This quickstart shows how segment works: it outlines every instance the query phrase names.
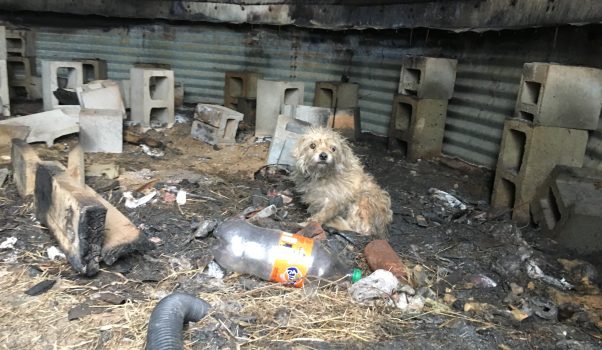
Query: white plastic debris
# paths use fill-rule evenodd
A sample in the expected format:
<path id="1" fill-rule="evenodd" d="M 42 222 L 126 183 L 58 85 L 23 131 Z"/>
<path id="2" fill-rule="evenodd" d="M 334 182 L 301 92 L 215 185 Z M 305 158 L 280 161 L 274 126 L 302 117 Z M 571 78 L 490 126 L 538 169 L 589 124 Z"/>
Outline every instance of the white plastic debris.
<path id="1" fill-rule="evenodd" d="M 177 193 L 176 197 L 176 201 L 178 205 L 182 205 L 186 204 L 186 195 L 187 195 L 186 191 L 182 190 L 179 190 Z"/>
<path id="2" fill-rule="evenodd" d="M 139 207 L 140 206 L 144 205 L 150 201 L 157 193 L 156 191 L 153 191 L 146 195 L 140 198 L 136 199 L 133 196 L 131 191 L 128 191 L 123 193 L 123 198 L 125 198 L 125 206 L 130 209 Z"/>
<path id="3" fill-rule="evenodd" d="M 528 260 L 527 263 L 527 272 L 528 276 L 534 279 L 540 279 L 546 283 L 558 288 L 565 290 L 569 290 L 574 288 L 574 286 L 566 281 L 564 278 L 558 279 L 545 274 L 543 272 L 539 266 L 532 260 Z"/>
<path id="4" fill-rule="evenodd" d="M 143 152 L 152 157 L 159 158 L 157 157 L 162 157 L 166 154 L 162 151 L 157 149 L 152 149 L 148 146 L 144 144 L 141 144 L 140 147 L 142 148 Z"/>
<path id="5" fill-rule="evenodd" d="M 359 280 L 359 281 L 352 285 L 349 292 L 355 301 L 361 304 L 371 304 L 376 299 L 380 299 L 384 297 L 390 297 L 397 288 L 399 284 L 398 279 L 389 271 L 378 269 L 368 276 Z"/>
<path id="6" fill-rule="evenodd" d="M 395 307 L 399 308 L 401 310 L 408 312 L 420 312 L 424 307 L 425 301 L 424 297 L 420 296 L 412 296 L 405 293 L 400 293 L 393 296 L 391 300 Z"/>
<path id="7" fill-rule="evenodd" d="M 178 124 L 186 123 L 190 121 L 190 118 L 184 114 L 176 113 L 175 116 L 175 123 Z"/>
<path id="8" fill-rule="evenodd" d="M 55 246 L 52 246 L 47 249 L 47 254 L 50 260 L 54 260 L 57 258 L 62 259 L 66 259 L 66 257 L 64 253 L 59 249 Z"/>
<path id="9" fill-rule="evenodd" d="M 443 205 L 451 209 L 467 210 L 467 206 L 462 202 L 452 195 L 446 192 L 439 190 L 435 188 L 430 188 L 428 191 L 432 197 L 442 202 Z"/>
<path id="10" fill-rule="evenodd" d="M 17 238 L 15 237 L 9 237 L 6 239 L 1 243 L 0 244 L 0 249 L 14 249 L 14 245 L 17 241 Z"/>
<path id="11" fill-rule="evenodd" d="M 276 214 L 277 210 L 277 207 L 274 205 L 269 205 L 260 211 L 256 213 L 253 217 L 258 219 L 261 218 L 266 218 Z"/>
<path id="12" fill-rule="evenodd" d="M 223 279 L 224 275 L 224 271 L 222 269 L 215 261 L 211 261 L 206 267 L 205 271 L 208 276 L 214 278 L 219 279 Z"/>

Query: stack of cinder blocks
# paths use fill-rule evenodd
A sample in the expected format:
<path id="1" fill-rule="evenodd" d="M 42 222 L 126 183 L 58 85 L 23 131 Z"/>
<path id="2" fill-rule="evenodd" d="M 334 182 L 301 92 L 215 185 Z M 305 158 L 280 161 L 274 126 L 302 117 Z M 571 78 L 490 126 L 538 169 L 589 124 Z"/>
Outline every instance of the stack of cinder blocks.
<path id="1" fill-rule="evenodd" d="M 0 26 L 0 115 L 4 115 L 6 116 L 10 115 L 10 105 L 9 90 L 7 68 L 7 55 L 6 40 L 4 39 L 6 31 L 4 26 Z"/>
<path id="2" fill-rule="evenodd" d="M 328 108 L 332 110 L 333 117 L 329 124 L 333 129 L 338 130 L 344 137 L 354 140 L 358 138 L 361 132 L 361 124 L 358 103 L 358 98 L 359 84 L 355 83 L 339 82 L 316 82 L 314 96 L 314 106 Z"/>
<path id="3" fill-rule="evenodd" d="M 535 197 L 537 189 L 557 165 L 581 167 L 584 159 L 589 130 L 596 130 L 602 106 L 602 70 L 585 67 L 565 66 L 546 63 L 528 63 L 524 65 L 514 117 L 505 121 L 491 202 L 493 208 L 512 210 L 512 217 L 515 221 L 525 224 L 530 222 L 530 203 Z"/>
<path id="4" fill-rule="evenodd" d="M 39 94 L 34 91 L 34 81 L 36 73 L 35 69 L 36 65 L 35 52 L 35 32 L 27 29 L 6 29 L 6 47 L 8 55 L 7 59 L 9 80 L 10 92 L 11 97 L 16 98 L 25 98 L 29 100 L 39 98 Z"/>
<path id="5" fill-rule="evenodd" d="M 551 236 L 564 247 L 582 254 L 598 253 L 602 251 L 602 171 L 594 169 L 563 166 L 557 166 L 539 189 L 535 199 L 531 203 L 531 210 L 534 222 L 538 224 L 542 231 Z"/>
<path id="6" fill-rule="evenodd" d="M 224 96 L 224 106 L 228 108 L 236 110 L 244 114 L 244 122 L 252 124 L 255 123 L 257 91 L 257 83 L 259 79 L 263 78 L 263 75 L 259 73 L 250 71 L 229 71 L 225 73 Z"/>
<path id="7" fill-rule="evenodd" d="M 414 161 L 418 159 L 427 159 L 439 156 L 441 154 L 448 101 L 452 96 L 455 82 L 457 66 L 457 60 L 453 59 L 416 56 L 407 56 L 403 58 L 398 93 L 394 98 L 391 118 L 389 125 L 389 144 L 392 148 L 401 147 L 405 151 L 407 159 Z"/>

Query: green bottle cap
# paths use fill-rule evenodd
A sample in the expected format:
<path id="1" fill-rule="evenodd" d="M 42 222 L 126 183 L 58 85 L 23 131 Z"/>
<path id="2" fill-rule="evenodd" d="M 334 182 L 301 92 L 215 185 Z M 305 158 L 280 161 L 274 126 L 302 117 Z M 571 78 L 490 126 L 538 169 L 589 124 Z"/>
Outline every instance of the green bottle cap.
<path id="1" fill-rule="evenodd" d="M 362 270 L 357 268 L 354 268 L 353 271 L 351 280 L 353 284 L 354 283 L 360 280 L 362 276 Z"/>

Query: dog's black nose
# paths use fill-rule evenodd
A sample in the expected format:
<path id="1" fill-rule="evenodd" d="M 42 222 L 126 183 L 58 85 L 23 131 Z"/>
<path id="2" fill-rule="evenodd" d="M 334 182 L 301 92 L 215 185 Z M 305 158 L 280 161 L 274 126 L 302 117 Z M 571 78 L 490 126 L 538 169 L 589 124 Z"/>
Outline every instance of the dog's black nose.
<path id="1" fill-rule="evenodd" d="M 319 154 L 319 159 L 322 160 L 327 160 L 328 156 L 325 152 L 323 152 Z"/>

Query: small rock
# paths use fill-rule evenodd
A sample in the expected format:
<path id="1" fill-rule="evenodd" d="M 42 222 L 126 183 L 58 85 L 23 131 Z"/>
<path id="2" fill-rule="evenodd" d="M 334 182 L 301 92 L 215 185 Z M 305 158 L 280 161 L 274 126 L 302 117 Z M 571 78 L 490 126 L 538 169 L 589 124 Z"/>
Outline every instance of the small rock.
<path id="1" fill-rule="evenodd" d="M 36 296 L 42 294 L 46 292 L 52 288 L 56 282 L 56 280 L 46 280 L 37 284 L 25 291 L 25 294 L 32 296 Z"/>
<path id="2" fill-rule="evenodd" d="M 415 218 L 418 226 L 424 227 L 428 227 L 428 223 L 426 219 L 423 215 L 416 215 Z"/>
<path id="3" fill-rule="evenodd" d="M 519 296 L 524 293 L 524 288 L 520 286 L 513 282 L 510 284 L 511 291 L 514 296 Z"/>
<path id="4" fill-rule="evenodd" d="M 195 238 L 204 238 L 208 236 L 216 227 L 219 221 L 211 219 L 210 220 L 206 220 L 202 222 L 196 230 L 194 234 Z"/>
<path id="5" fill-rule="evenodd" d="M 69 321 L 82 318 L 83 317 L 92 314 L 92 310 L 91 309 L 88 305 L 84 304 L 81 304 L 73 308 L 68 311 L 68 319 Z"/>

